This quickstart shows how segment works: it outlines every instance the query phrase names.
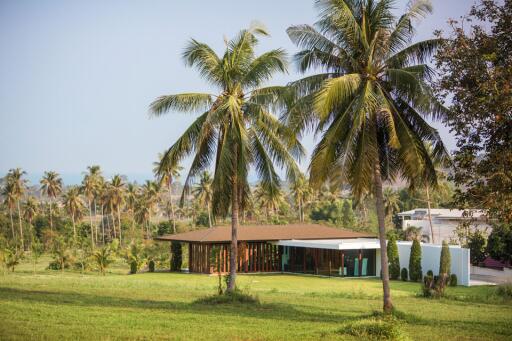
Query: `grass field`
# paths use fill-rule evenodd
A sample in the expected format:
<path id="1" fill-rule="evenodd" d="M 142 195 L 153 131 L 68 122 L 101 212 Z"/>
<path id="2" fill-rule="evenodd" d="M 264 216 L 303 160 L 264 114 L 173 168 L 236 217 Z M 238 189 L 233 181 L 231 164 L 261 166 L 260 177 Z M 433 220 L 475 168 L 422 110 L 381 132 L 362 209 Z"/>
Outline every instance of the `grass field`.
<path id="1" fill-rule="evenodd" d="M 342 332 L 352 322 L 370 318 L 372 313 L 381 308 L 381 285 L 378 280 L 321 278 L 293 275 L 239 275 L 240 288 L 258 297 L 260 304 L 232 304 L 210 305 L 195 301 L 215 292 L 217 278 L 204 275 L 157 273 L 126 275 L 127 269 L 119 264 L 107 276 L 43 270 L 48 260 L 42 259 L 34 275 L 30 264 L 22 264 L 16 272 L 0 275 L 0 340 L 104 340 L 127 339 L 148 340 L 171 339 L 189 340 L 202 339 L 248 340 L 285 339 L 357 339 Z M 398 322 L 407 337 L 419 340 L 512 340 L 512 304 L 495 299 L 492 287 L 449 288 L 449 298 L 438 300 L 428 300 L 418 297 L 419 283 L 392 282 L 392 292 L 394 303 L 402 316 Z"/>

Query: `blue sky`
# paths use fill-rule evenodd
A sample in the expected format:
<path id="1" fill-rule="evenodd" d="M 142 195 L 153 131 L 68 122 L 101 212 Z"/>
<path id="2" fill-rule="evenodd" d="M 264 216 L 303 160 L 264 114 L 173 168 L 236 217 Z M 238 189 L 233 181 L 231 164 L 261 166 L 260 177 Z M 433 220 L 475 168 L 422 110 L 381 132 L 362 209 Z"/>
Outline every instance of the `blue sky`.
<path id="1" fill-rule="evenodd" d="M 40 1 L 36 0 L 12 1 L 0 0 L 0 139 L 0 174 L 6 173 L 9 168 L 20 167 L 28 171 L 33 182 L 44 170 L 55 170 L 63 174 L 65 182 L 75 182 L 88 165 L 99 163 L 107 174 L 120 173 L 139 181 L 151 176 L 152 163 L 160 152 L 168 148 L 193 120 L 191 114 L 170 114 L 161 118 L 149 119 L 147 113 L 148 104 L 159 95 L 191 91 L 209 91 L 208 85 L 191 69 L 186 67 L 179 56 L 187 40 L 192 37 L 209 44 L 220 52 L 223 47 L 223 36 L 231 37 L 241 28 L 246 27 L 255 19 L 267 27 L 273 37 L 261 40 L 259 51 L 282 47 L 292 54 L 297 52 L 284 31 L 291 24 L 313 24 L 317 16 L 312 0 L 247 1 L 235 0 L 201 1 L 197 0 L 179 1 L 90 0 L 86 1 L 60 0 Z M 433 0 L 434 12 L 418 26 L 418 39 L 430 38 L 434 29 L 447 27 L 446 22 L 449 18 L 458 18 L 469 10 L 474 1 L 462 0 Z M 275 77 L 272 83 L 283 84 L 299 77 L 291 65 L 289 74 Z M 449 149 L 455 149 L 454 141 L 446 128 L 436 123 Z M 313 137 L 305 137 L 304 144 L 309 152 L 314 145 Z M 397 14 L 402 11 L 408 1 L 397 1 Z"/>

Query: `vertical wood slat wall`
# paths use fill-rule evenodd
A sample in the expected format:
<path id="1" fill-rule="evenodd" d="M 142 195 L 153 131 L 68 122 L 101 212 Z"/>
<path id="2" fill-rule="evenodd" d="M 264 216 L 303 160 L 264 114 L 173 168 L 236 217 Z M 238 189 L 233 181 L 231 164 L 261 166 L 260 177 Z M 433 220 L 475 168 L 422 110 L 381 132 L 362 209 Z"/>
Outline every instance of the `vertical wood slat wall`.
<path id="1" fill-rule="evenodd" d="M 281 271 L 281 254 L 278 246 L 262 242 L 257 242 L 251 243 L 241 242 L 238 249 L 237 272 L 277 272 Z M 230 244 L 213 244 L 189 243 L 189 271 L 199 273 L 217 273 L 219 269 L 221 273 L 225 273 L 229 272 Z"/>

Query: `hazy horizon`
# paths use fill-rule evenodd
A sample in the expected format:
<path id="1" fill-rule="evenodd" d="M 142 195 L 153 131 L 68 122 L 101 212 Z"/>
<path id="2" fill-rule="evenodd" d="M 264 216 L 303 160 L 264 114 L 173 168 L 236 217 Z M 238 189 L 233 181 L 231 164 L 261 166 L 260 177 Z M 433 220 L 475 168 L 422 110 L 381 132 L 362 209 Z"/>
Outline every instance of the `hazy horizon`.
<path id="1" fill-rule="evenodd" d="M 99 1 L 77 2 L 60 0 L 47 2 L 31 1 L 0 1 L 0 43 L 2 47 L 0 58 L 0 177 L 11 168 L 20 167 L 27 171 L 33 184 L 45 170 L 53 170 L 62 174 L 66 184 L 77 183 L 88 165 L 99 164 L 108 176 L 119 173 L 139 182 L 152 177 L 152 169 L 158 153 L 167 149 L 193 120 L 195 115 L 170 113 L 164 117 L 149 119 L 147 112 L 149 104 L 159 95 L 192 91 L 206 91 L 210 89 L 194 69 L 185 67 L 180 56 L 187 39 L 194 38 L 210 45 L 218 52 L 222 51 L 225 37 L 231 37 L 254 20 L 261 22 L 268 28 L 272 36 L 261 40 L 258 52 L 280 47 L 286 48 L 290 56 L 298 51 L 287 37 L 285 29 L 294 24 L 313 24 L 318 16 L 312 1 L 270 1 L 250 2 L 227 0 L 211 2 L 194 1 L 182 2 L 158 1 L 148 2 L 126 1 Z M 474 1 L 451 2 L 434 0 L 434 12 L 418 26 L 417 40 L 429 38 L 435 29 L 446 29 L 448 18 L 458 18 L 467 12 Z M 279 85 L 301 77 L 290 64 L 289 75 L 277 75 L 270 84 Z M 448 148 L 453 151 L 455 143 L 447 128 L 435 123 Z M 302 141 L 309 154 L 314 145 L 313 136 L 308 136 Z M 401 13 L 407 1 L 397 1 L 397 14 Z M 307 157 L 300 166 L 306 169 Z M 188 159 L 184 164 L 186 170 L 189 164 Z"/>

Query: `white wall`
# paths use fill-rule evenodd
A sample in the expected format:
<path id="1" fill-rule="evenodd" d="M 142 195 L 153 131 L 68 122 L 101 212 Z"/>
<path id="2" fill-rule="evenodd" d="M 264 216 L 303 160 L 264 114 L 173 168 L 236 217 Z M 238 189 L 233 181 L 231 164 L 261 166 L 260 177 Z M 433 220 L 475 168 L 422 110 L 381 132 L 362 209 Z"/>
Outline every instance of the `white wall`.
<path id="1" fill-rule="evenodd" d="M 458 246 L 449 245 L 449 247 L 451 258 L 451 273 L 456 275 L 458 280 L 459 285 L 469 286 L 470 282 L 470 258 L 469 249 L 462 248 Z M 422 254 L 421 263 L 424 276 L 428 270 L 433 270 L 434 275 L 438 275 L 440 262 L 441 246 L 439 245 L 421 243 Z M 412 242 L 400 241 L 397 242 L 401 269 L 409 267 L 409 259 Z"/>

